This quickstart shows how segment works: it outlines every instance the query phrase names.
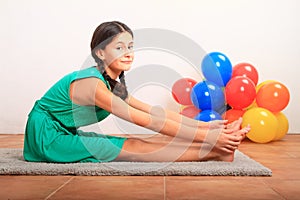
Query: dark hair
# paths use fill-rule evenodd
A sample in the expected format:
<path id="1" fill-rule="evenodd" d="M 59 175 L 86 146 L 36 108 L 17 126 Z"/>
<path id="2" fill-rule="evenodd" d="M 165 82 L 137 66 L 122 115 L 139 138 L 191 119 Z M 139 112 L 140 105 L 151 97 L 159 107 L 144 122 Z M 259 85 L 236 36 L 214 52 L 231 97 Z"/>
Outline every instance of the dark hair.
<path id="1" fill-rule="evenodd" d="M 115 36 L 119 34 L 119 33 L 126 32 L 130 33 L 133 38 L 133 33 L 130 28 L 126 25 L 120 22 L 116 21 L 112 21 L 110 22 L 105 22 L 99 25 L 94 32 L 91 42 L 90 47 L 91 47 L 92 55 L 104 78 L 108 81 L 110 86 L 113 93 L 123 99 L 123 100 L 127 98 L 128 94 L 125 79 L 124 71 L 123 70 L 119 76 L 120 82 L 117 81 L 111 78 L 106 72 L 104 67 L 103 62 L 96 54 L 95 52 L 100 49 L 105 49 L 106 46 L 113 40 Z"/>

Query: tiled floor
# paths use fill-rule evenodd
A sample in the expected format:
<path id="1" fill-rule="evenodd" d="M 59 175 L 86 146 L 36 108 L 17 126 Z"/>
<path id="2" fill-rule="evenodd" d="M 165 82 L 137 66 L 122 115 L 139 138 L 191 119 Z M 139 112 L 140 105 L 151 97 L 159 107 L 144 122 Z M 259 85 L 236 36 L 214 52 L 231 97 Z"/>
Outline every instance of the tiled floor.
<path id="1" fill-rule="evenodd" d="M 266 144 L 258 144 L 245 140 L 240 147 L 241 151 L 257 161 L 270 168 L 273 172 L 273 177 L 240 177 L 220 176 L 216 177 L 208 176 L 121 176 L 13 176 L 0 176 L 0 200 L 5 199 L 61 199 L 65 200 L 70 199 L 131 199 L 215 199 L 294 199 L 300 199 L 300 135 L 287 135 L 283 140 Z M 0 135 L 0 148 L 22 148 L 23 144 L 23 135 Z"/>

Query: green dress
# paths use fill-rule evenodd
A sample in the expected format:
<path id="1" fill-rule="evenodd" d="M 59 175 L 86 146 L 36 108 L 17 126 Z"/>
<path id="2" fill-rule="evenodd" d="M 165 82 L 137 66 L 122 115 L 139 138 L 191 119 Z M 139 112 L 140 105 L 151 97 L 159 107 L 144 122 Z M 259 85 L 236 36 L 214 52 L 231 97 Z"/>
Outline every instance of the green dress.
<path id="1" fill-rule="evenodd" d="M 71 101 L 69 92 L 71 83 L 76 80 L 85 78 L 94 77 L 98 78 L 104 82 L 108 88 L 110 88 L 107 82 L 95 67 L 91 67 L 82 70 L 76 71 L 67 75 L 61 79 L 47 91 L 45 95 L 39 100 L 35 104 L 28 117 L 25 133 L 23 154 L 25 160 L 35 162 L 108 162 L 114 160 L 119 154 L 126 138 L 110 136 L 91 132 L 83 132 L 77 128 L 99 122 L 108 116 L 110 113 L 96 106 L 82 106 L 75 104 Z"/>

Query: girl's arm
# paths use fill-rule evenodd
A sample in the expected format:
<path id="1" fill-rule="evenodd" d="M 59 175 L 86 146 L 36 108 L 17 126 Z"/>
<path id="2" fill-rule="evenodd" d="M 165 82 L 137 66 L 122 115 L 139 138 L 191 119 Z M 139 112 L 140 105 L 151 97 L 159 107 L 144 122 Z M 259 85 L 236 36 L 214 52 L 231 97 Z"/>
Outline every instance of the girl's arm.
<path id="1" fill-rule="evenodd" d="M 175 112 L 171 110 L 164 109 L 158 106 L 152 106 L 141 101 L 137 99 L 132 96 L 128 96 L 126 100 L 127 103 L 131 106 L 137 109 L 156 116 L 164 116 L 164 117 L 177 122 L 188 126 L 200 128 L 225 128 L 225 126 L 226 120 L 217 120 L 210 122 L 205 122 L 192 119 L 180 114 Z"/>
<path id="2" fill-rule="evenodd" d="M 99 81 L 97 85 L 95 99 L 95 104 L 100 107 L 125 120 L 160 133 L 166 135 L 173 137 L 178 137 L 186 139 L 192 141 L 203 142 L 205 139 L 207 133 L 204 130 L 193 127 L 188 126 L 169 119 L 160 115 L 154 115 L 152 111 L 151 112 L 152 107 L 148 105 L 145 107 L 141 104 L 136 105 L 137 107 L 132 106 L 113 94 L 106 87 L 103 82 Z"/>
<path id="3" fill-rule="evenodd" d="M 102 81 L 96 78 L 88 78 L 75 81 L 71 84 L 70 93 L 71 98 L 74 103 L 82 105 L 95 105 L 125 120 L 168 136 L 182 138 L 192 142 L 199 142 L 208 143 L 220 150 L 231 154 L 235 148 L 240 142 L 240 136 L 233 134 L 225 134 L 222 129 L 215 129 L 211 130 L 206 128 L 201 128 L 189 126 L 167 118 L 152 114 L 142 109 L 138 109 L 132 106 L 113 94 Z M 147 107 L 146 109 L 151 109 L 151 107 Z"/>

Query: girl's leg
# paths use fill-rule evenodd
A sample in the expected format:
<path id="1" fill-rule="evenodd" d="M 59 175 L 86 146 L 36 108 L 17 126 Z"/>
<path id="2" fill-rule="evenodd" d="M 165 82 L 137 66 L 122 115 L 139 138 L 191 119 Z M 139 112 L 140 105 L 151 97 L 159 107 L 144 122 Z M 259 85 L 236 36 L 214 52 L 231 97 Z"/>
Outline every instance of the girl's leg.
<path id="1" fill-rule="evenodd" d="M 162 162 L 185 161 L 201 161 L 212 160 L 233 161 L 233 153 L 229 154 L 226 154 L 218 152 L 210 145 L 205 143 L 192 143 L 184 142 L 180 143 L 174 142 L 167 142 L 149 141 L 136 138 L 130 138 L 126 140 L 120 153 L 116 160 L 130 161 L 157 162 Z"/>
<path id="2" fill-rule="evenodd" d="M 184 142 L 175 138 L 169 143 L 159 141 L 143 140 L 134 138 L 130 138 L 125 141 L 121 151 L 119 155 L 115 160 L 140 161 L 154 161 L 161 162 L 184 161 L 199 161 L 212 160 L 229 161 L 233 161 L 234 155 L 234 151 L 231 153 L 225 153 L 215 149 L 213 146 L 207 143 L 200 143 Z M 246 128 L 240 130 L 241 119 L 231 125 L 231 131 L 227 134 L 232 134 L 242 136 L 241 139 L 242 140 L 249 127 L 244 127 Z M 212 142 L 215 140 L 213 136 L 210 141 Z M 237 149 L 237 146 L 233 149 L 232 150 Z"/>

